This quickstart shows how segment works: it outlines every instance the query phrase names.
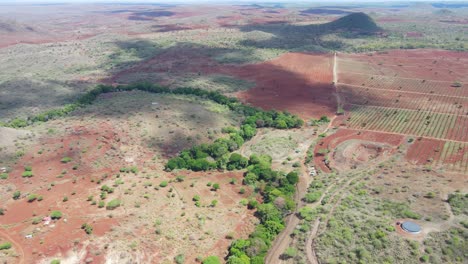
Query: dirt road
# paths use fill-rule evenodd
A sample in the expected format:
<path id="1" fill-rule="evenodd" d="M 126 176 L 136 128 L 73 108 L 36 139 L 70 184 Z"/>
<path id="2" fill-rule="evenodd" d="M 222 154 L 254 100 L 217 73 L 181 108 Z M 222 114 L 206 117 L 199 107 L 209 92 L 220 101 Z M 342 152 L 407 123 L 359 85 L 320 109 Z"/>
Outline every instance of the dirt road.
<path id="1" fill-rule="evenodd" d="M 20 244 L 15 241 L 10 235 L 1 228 L 0 229 L 0 236 L 3 237 L 12 244 L 18 255 L 18 264 L 24 264 L 25 262 L 24 257 L 25 255 L 23 250 Z"/>

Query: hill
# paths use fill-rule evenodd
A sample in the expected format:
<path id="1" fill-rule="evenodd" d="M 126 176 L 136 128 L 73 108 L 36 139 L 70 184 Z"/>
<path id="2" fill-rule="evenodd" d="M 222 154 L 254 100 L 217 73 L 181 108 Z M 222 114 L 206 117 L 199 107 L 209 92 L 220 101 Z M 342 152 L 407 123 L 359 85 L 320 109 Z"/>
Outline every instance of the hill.
<path id="1" fill-rule="evenodd" d="M 338 31 L 353 31 L 363 33 L 372 33 L 381 30 L 372 18 L 366 14 L 362 12 L 353 13 L 340 18 L 334 21 L 324 24 L 323 27 L 326 27 L 327 30 Z"/>

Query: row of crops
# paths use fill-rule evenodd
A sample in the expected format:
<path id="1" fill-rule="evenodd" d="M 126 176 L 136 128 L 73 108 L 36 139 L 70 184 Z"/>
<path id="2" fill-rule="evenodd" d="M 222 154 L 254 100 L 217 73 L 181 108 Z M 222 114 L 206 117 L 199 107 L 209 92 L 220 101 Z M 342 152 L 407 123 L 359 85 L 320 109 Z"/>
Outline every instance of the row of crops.
<path id="1" fill-rule="evenodd" d="M 349 128 L 391 132 L 396 133 L 418 136 L 459 141 L 468 141 L 468 116 L 459 116 L 433 112 L 408 110 L 406 109 L 397 109 L 373 106 L 352 105 L 349 110 L 351 113 L 345 123 Z"/>
<path id="2" fill-rule="evenodd" d="M 448 96 L 414 93 L 368 88 L 359 86 L 339 85 L 338 90 L 344 97 L 347 103 L 368 106 L 376 106 L 392 108 L 417 110 L 458 115 L 465 115 L 468 111 L 468 97 L 452 97 Z"/>
<path id="3" fill-rule="evenodd" d="M 348 72 L 340 73 L 338 82 L 350 85 L 354 85 L 366 87 L 397 91 L 408 92 L 423 93 L 448 96 L 453 97 L 468 97 L 468 89 L 464 89 L 460 87 L 453 87 L 454 82 L 450 81 L 442 81 L 418 79 L 406 78 L 393 77 L 381 75 L 371 75 L 362 73 Z"/>
<path id="4" fill-rule="evenodd" d="M 418 164 L 434 167 L 444 166 L 444 168 L 451 170 L 459 171 L 464 173 L 468 173 L 468 143 L 462 142 L 451 141 L 422 138 L 414 141 L 407 152 L 407 159 L 411 162 Z"/>

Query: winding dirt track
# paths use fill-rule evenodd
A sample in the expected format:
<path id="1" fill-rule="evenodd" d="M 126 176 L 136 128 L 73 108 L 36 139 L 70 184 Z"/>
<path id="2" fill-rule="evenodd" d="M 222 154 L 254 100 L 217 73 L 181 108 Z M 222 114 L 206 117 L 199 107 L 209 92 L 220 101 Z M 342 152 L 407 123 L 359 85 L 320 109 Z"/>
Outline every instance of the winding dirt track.
<path id="1" fill-rule="evenodd" d="M 11 236 L 2 229 L 0 229 L 0 236 L 5 237 L 14 247 L 16 251 L 17 249 L 18 257 L 19 257 L 18 264 L 24 264 L 25 262 L 24 258 L 25 254 L 21 245 L 14 240 Z"/>

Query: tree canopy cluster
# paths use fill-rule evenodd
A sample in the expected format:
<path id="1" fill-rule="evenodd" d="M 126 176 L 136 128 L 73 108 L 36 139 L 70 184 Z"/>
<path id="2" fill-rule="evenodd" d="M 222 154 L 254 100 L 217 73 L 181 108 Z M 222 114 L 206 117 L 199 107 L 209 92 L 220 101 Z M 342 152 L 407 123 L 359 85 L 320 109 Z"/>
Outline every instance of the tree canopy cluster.
<path id="1" fill-rule="evenodd" d="M 231 110 L 243 114 L 246 118 L 243 124 L 255 127 L 274 127 L 282 129 L 295 127 L 299 127 L 303 125 L 303 121 L 298 117 L 285 112 L 271 111 L 263 111 L 257 108 L 249 106 L 243 104 L 235 98 L 228 97 L 216 91 L 207 91 L 202 89 L 185 87 L 173 89 L 155 84 L 143 82 L 133 84 L 116 86 L 100 84 L 80 97 L 75 103 L 68 104 L 61 108 L 46 111 L 26 119 L 16 118 L 6 123 L 1 123 L 2 126 L 17 128 L 25 127 L 36 122 L 43 122 L 63 116 L 67 115 L 76 109 L 92 103 L 96 100 L 99 95 L 112 92 L 139 90 L 154 93 L 178 94 L 199 96 L 213 101 L 219 104 L 225 105 Z"/>
<path id="2" fill-rule="evenodd" d="M 260 220 L 260 224 L 256 226 L 255 231 L 250 235 L 248 239 L 239 239 L 232 242 L 227 259 L 227 263 L 234 264 L 264 263 L 264 259 L 268 250 L 276 236 L 284 229 L 284 223 L 283 219 L 285 215 L 291 213 L 295 208 L 295 204 L 293 200 L 293 196 L 295 192 L 295 186 L 299 180 L 298 173 L 294 171 L 287 174 L 277 171 L 271 170 L 271 157 L 267 155 L 252 155 L 248 160 L 247 170 L 244 175 L 243 184 L 252 185 L 262 196 L 263 203 L 259 204 L 256 200 L 249 201 L 249 207 L 256 210 L 256 217 Z"/>

